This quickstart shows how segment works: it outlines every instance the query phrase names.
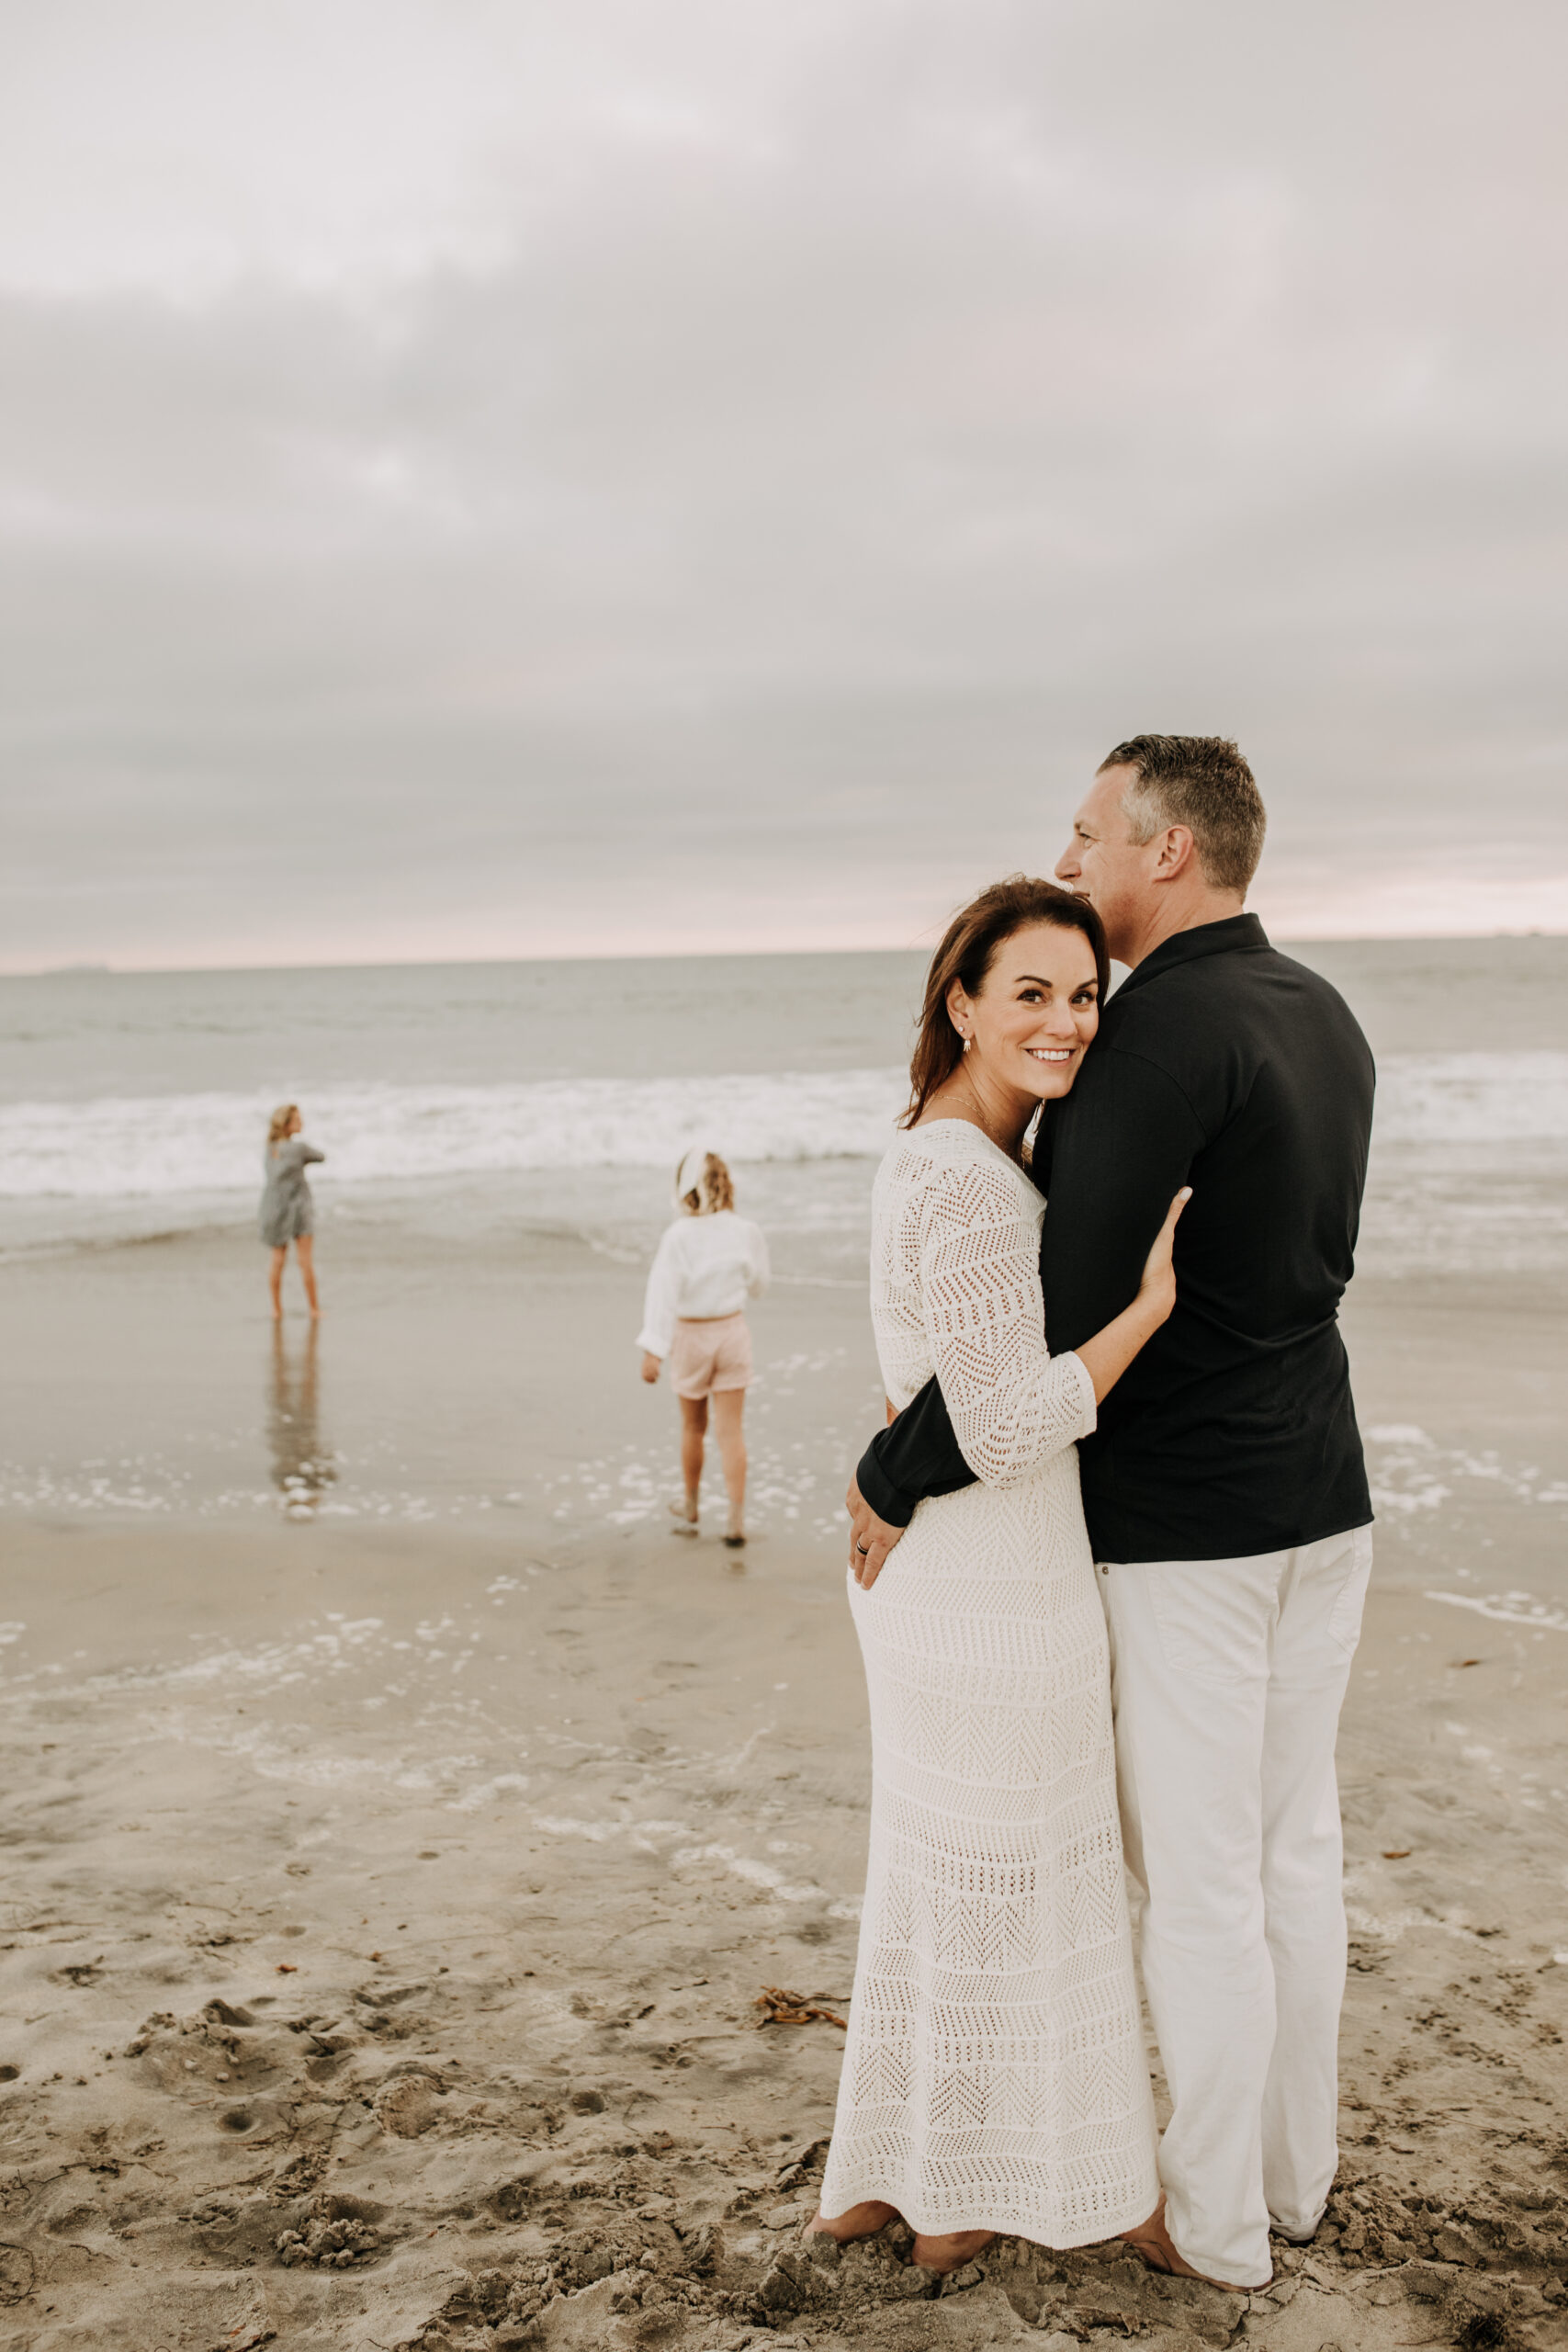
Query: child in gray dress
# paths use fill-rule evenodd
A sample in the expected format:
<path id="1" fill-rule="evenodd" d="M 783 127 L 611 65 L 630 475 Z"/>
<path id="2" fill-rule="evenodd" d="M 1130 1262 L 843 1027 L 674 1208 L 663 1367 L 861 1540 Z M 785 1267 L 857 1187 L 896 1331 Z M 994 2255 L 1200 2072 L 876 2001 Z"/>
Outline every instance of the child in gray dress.
<path id="1" fill-rule="evenodd" d="M 293 1242 L 312 1318 L 321 1313 L 313 1264 L 313 1204 L 304 1170 L 309 1164 L 322 1161 L 324 1153 L 302 1140 L 302 1118 L 297 1104 L 282 1104 L 271 1116 L 264 1163 L 265 1182 L 259 1210 L 260 1238 L 271 1249 L 269 1282 L 274 1318 L 282 1318 L 281 1285 L 288 1245 Z"/>

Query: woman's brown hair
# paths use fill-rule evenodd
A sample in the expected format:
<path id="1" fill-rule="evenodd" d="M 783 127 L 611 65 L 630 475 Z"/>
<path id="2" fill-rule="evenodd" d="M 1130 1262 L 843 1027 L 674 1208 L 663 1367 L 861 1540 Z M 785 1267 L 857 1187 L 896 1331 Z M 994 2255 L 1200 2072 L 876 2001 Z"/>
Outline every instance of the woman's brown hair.
<path id="1" fill-rule="evenodd" d="M 1109 961 L 1101 919 L 1087 900 L 1050 882 L 1019 875 L 990 886 L 955 916 L 934 956 L 927 977 L 918 1037 L 910 1065 L 911 1100 L 898 1125 L 908 1129 L 918 1121 L 933 1093 L 953 1075 L 962 1058 L 963 1042 L 953 1026 L 946 999 L 955 980 L 971 998 L 980 993 L 1000 945 L 1021 930 L 1041 923 L 1082 933 L 1093 953 L 1101 1001 L 1109 990 Z"/>

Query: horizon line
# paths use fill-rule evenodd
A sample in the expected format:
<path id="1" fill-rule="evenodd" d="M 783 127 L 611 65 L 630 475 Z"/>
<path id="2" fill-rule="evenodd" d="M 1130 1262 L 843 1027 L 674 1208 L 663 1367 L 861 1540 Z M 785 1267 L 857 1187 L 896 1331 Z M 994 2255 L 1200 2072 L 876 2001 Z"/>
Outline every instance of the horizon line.
<path id="1" fill-rule="evenodd" d="M 930 955 L 934 945 L 915 941 L 902 946 L 886 945 L 744 949 L 647 948 L 627 952 L 545 953 L 527 955 L 372 956 L 334 960 L 315 959 L 223 964 L 199 962 L 146 965 L 82 959 L 51 965 L 0 967 L 0 979 L 144 978 L 224 974 L 474 968 L 526 964 L 594 964 L 684 961 L 742 961 L 830 956 Z M 1269 931 L 1270 941 L 1284 946 L 1345 946 L 1384 944 L 1435 944 L 1458 941 L 1568 937 L 1568 927 L 1533 926 L 1462 931 L 1340 933 Z"/>

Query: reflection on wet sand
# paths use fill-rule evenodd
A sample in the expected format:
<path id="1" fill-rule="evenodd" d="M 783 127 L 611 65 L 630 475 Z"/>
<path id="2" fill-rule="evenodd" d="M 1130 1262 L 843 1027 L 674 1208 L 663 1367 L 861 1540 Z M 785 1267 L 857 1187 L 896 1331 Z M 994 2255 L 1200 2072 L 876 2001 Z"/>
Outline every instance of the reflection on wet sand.
<path id="1" fill-rule="evenodd" d="M 318 1350 L 319 1326 L 313 1322 L 306 1329 L 298 1357 L 291 1353 L 281 1325 L 274 1325 L 267 1431 L 272 1459 L 272 1477 L 282 1497 L 288 1517 L 311 1518 L 324 1491 L 335 1483 L 337 1473 L 331 1447 L 321 1441 L 319 1423 Z"/>

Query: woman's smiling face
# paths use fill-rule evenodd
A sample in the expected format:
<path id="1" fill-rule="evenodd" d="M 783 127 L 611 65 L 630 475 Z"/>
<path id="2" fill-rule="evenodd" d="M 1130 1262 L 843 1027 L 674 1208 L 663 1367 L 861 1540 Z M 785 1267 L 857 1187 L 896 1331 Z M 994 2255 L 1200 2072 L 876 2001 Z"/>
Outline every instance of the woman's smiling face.
<path id="1" fill-rule="evenodd" d="M 1044 1101 L 1067 1093 L 1099 1026 L 1099 979 L 1090 942 L 1079 930 L 1039 922 L 1021 930 L 1000 944 L 978 995 L 967 997 L 959 982 L 949 991 L 948 1005 L 955 1028 L 970 1038 L 967 1064 L 972 1080 Z"/>

